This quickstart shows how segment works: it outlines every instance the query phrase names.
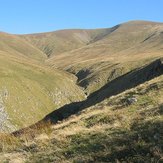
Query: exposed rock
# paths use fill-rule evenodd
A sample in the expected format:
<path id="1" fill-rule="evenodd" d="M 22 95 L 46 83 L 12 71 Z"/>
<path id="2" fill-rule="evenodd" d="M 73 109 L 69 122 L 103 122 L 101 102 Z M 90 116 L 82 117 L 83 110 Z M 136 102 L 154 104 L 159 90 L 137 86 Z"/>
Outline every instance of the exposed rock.
<path id="1" fill-rule="evenodd" d="M 8 113 L 6 112 L 4 103 L 3 99 L 7 99 L 8 95 L 9 94 L 7 89 L 3 90 L 1 90 L 0 93 L 0 132 L 5 132 L 3 131 L 7 132 L 6 131 L 10 132 L 16 129 L 16 127 L 11 123 Z"/>
<path id="2" fill-rule="evenodd" d="M 130 105 L 136 103 L 137 102 L 137 98 L 135 97 L 131 97 L 127 99 L 127 103 Z"/>

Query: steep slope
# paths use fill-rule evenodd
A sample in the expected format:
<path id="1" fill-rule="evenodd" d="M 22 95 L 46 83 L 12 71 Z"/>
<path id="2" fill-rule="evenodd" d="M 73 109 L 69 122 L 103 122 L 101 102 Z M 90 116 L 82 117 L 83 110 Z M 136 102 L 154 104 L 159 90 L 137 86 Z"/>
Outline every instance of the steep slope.
<path id="1" fill-rule="evenodd" d="M 91 107 L 111 97 L 119 94 L 123 92 L 132 88 L 134 88 L 141 84 L 142 84 L 155 78 L 163 75 L 163 59 L 159 59 L 149 64 L 142 67 L 138 68 L 115 79 L 109 82 L 100 89 L 89 95 L 85 100 L 68 104 L 54 111 L 45 117 L 42 121 L 51 121 L 52 123 L 56 123 L 57 121 L 61 121 L 71 116 L 72 115 L 76 114 L 89 107 Z"/>
<path id="2" fill-rule="evenodd" d="M 67 30 L 63 30 L 52 32 L 46 33 L 34 34 L 24 35 L 20 37 L 22 37 L 30 43 L 32 44 L 44 52 L 48 57 L 55 56 L 64 52 L 65 52 L 82 47 L 83 46 L 99 40 L 104 37 L 110 33 L 114 30 L 115 30 L 115 26 L 114 28 L 108 29 L 87 30 L 77 29 Z"/>
<path id="3" fill-rule="evenodd" d="M 69 74 L 62 71 L 56 70 L 57 69 L 52 70 L 43 64 L 47 56 L 41 51 L 36 47 L 29 43 L 19 36 L 9 34 L 1 32 L 0 35 L 0 132 L 11 132 L 16 130 L 30 125 L 35 123 L 41 119 L 47 114 L 65 104 L 74 101 L 79 101 L 85 97 L 84 93 L 83 93 L 79 87 L 75 85 L 76 78 Z"/>
<path id="4" fill-rule="evenodd" d="M 159 23 L 140 21 L 133 21 L 127 23 L 121 24 L 112 28 L 95 30 L 77 30 L 59 31 L 51 33 L 20 36 L 20 40 L 24 39 L 24 42 L 39 49 L 45 54 L 52 57 L 44 64 L 35 62 L 29 57 L 25 59 L 26 54 L 22 52 L 23 60 L 19 60 L 19 55 L 16 51 L 10 52 L 6 50 L 0 51 L 0 127 L 1 131 L 16 131 L 11 134 L 0 134 L 0 162 L 4 161 L 27 162 L 153 162 L 161 162 L 163 157 L 163 99 L 163 58 L 163 24 Z M 87 98 L 85 95 L 79 86 L 81 86 L 87 94 Z M 76 75 L 76 77 L 63 71 L 64 70 Z"/>
<path id="5" fill-rule="evenodd" d="M 20 59 L 26 58 L 27 59 L 34 59 L 40 61 L 42 61 L 46 59 L 46 55 L 41 51 L 23 39 L 15 35 L 8 34 L 6 33 L 0 32 L 0 51 L 8 52 L 5 54 L 12 54 L 13 57 L 16 57 Z"/>
<path id="6" fill-rule="evenodd" d="M 18 36 L 2 33 L 0 39 L 0 48 L 2 60 L 2 72 L 11 72 L 9 76 L 13 76 L 14 80 L 8 80 L 13 82 L 7 85 L 15 85 L 15 77 L 21 81 L 25 80 L 26 87 L 28 79 L 33 90 L 37 89 L 35 97 L 37 97 L 37 92 L 41 93 L 40 97 L 29 105 L 29 108 L 35 107 L 39 108 L 43 106 L 48 111 L 43 113 L 42 117 L 52 111 L 52 107 L 55 109 L 67 103 L 81 100 L 85 96 L 83 92 L 75 83 L 75 78 L 72 76 L 56 69 L 57 68 L 64 70 L 76 75 L 77 79 L 77 84 L 83 88 L 88 97 L 99 92 L 98 96 L 102 96 L 112 91 L 111 96 L 122 84 L 125 90 L 125 86 L 129 79 L 134 80 L 133 75 L 139 73 L 136 69 L 147 65 L 161 56 L 163 51 L 163 34 L 162 36 L 163 27 L 162 23 L 139 21 L 133 21 L 118 25 L 112 28 L 92 30 L 65 30 L 47 33 Z M 46 97 L 44 98 L 50 100 L 39 106 L 37 100 L 42 101 L 42 92 Z M 52 57 L 46 61 L 46 67 L 40 62 L 35 62 L 32 60 L 43 61 L 46 59 L 46 55 Z M 13 102 L 16 108 L 22 108 L 23 102 L 19 107 L 19 104 Z M 16 94 L 20 94 L 24 86 L 21 84 L 22 86 Z M 55 97 L 57 98 L 55 105 L 52 105 Z M 35 123 L 40 117 L 38 118 L 33 118 Z M 141 83 L 138 80 L 134 86 Z M 18 126 L 25 126 L 29 125 L 18 124 Z M 22 91 L 25 93 L 30 93 L 30 91 Z M 8 104 L 9 109 L 12 104 Z M 37 105 L 33 105 L 36 101 Z M 49 106 L 45 105 L 49 102 Z M 3 87 L 4 82 L 2 77 Z M 47 68 L 49 66 L 53 69 Z M 115 82 L 116 84 L 110 84 Z"/>
<path id="7" fill-rule="evenodd" d="M 163 27 L 162 23 L 149 22 L 143 21 L 132 21 L 116 26 L 113 31 L 109 33 L 100 39 L 88 45 L 82 47 L 78 49 L 63 53 L 59 55 L 54 56 L 47 61 L 47 64 L 49 64 L 53 67 L 57 67 L 68 71 L 76 75 L 79 79 L 78 84 L 84 87 L 85 91 L 89 94 L 97 90 L 104 85 L 109 81 L 114 79 L 119 76 L 128 72 L 135 68 L 151 61 L 162 56 L 163 50 L 163 33 L 162 35 Z"/>
<path id="8" fill-rule="evenodd" d="M 65 104 L 74 101 L 78 101 L 82 100 L 85 96 L 79 87 L 74 84 L 76 79 L 72 76 L 62 71 L 56 70 L 51 70 L 43 65 L 37 66 L 37 64 L 32 62 L 28 60 L 23 60 L 11 57 L 14 55 L 3 52 L 0 52 L 0 132 L 11 132 L 16 130 L 30 125 L 35 123 L 41 119 L 47 114 Z"/>
<path id="9" fill-rule="evenodd" d="M 19 137 L 15 137 L 6 135 L 2 135 L 1 138 L 2 151 L 0 157 L 0 161 L 12 161 L 19 162 L 17 161 L 28 162 L 125 162 L 162 162 L 163 154 L 163 145 L 162 147 L 163 139 L 162 135 L 163 127 L 163 76 L 160 76 L 154 79 L 118 95 L 114 96 L 86 109 L 79 114 L 69 117 L 70 118 L 55 125 L 41 127 L 36 130 L 30 130 Z M 132 103 L 127 102 L 133 98 L 137 99 Z"/>
<path id="10" fill-rule="evenodd" d="M 55 61 L 56 65 L 61 67 L 72 64 L 72 63 L 81 61 L 85 61 L 93 59 L 96 60 L 97 58 L 102 59 L 106 59 L 107 56 L 111 60 L 115 59 L 111 57 L 115 57 L 125 57 L 127 54 L 127 57 L 133 57 L 133 52 L 134 50 L 134 54 L 146 53 L 150 51 L 150 53 L 153 51 L 157 52 L 161 52 L 158 50 L 161 50 L 162 46 L 162 41 L 163 37 L 162 33 L 163 29 L 163 25 L 162 23 L 158 23 L 141 21 L 133 21 L 119 25 L 111 32 L 104 37 L 103 37 L 99 40 L 93 43 L 78 49 L 72 51 L 68 53 L 64 53 L 60 55 L 56 56 L 49 60 L 52 62 Z M 57 61 L 59 61 L 62 59 L 64 60 L 63 65 L 57 65 Z M 70 58 L 69 62 L 65 59 L 69 57 Z M 120 58 L 116 58 L 117 61 Z"/>

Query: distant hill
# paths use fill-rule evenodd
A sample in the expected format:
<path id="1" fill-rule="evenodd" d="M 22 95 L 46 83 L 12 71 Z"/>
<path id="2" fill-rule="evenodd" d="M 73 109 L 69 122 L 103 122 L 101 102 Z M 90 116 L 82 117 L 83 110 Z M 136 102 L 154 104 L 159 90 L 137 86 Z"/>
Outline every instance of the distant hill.
<path id="1" fill-rule="evenodd" d="M 45 33 L 35 34 L 24 35 L 20 37 L 22 37 L 30 43 L 38 48 L 42 51 L 49 57 L 50 57 L 61 54 L 61 53 L 70 51 L 81 47 L 89 44 L 98 40 L 99 40 L 109 33 L 114 29 L 106 29 L 88 30 L 77 29 L 63 30 Z"/>
<path id="2" fill-rule="evenodd" d="M 0 162 L 114 162 L 118 163 L 123 162 L 161 162 L 163 157 L 163 85 L 163 23 L 143 21 L 130 21 L 110 28 L 100 29 L 74 29 L 57 31 L 46 33 L 23 35 L 14 35 L 1 32 L 0 35 Z"/>
<path id="3" fill-rule="evenodd" d="M 105 30 L 106 33 L 101 35 L 98 32 L 98 39 L 91 42 L 87 45 L 81 47 L 77 49 L 72 50 L 68 52 L 65 52 L 59 55 L 55 55 L 47 60 L 47 63 L 53 67 L 57 67 L 68 71 L 78 76 L 78 82 L 80 86 L 84 87 L 88 94 L 97 90 L 104 85 L 109 81 L 123 74 L 128 72 L 137 67 L 145 64 L 152 60 L 161 57 L 163 53 L 163 24 L 159 23 L 143 21 L 133 21 L 121 24 L 109 29 Z M 95 32 L 96 30 L 91 31 Z"/>
<path id="4" fill-rule="evenodd" d="M 30 59 L 36 59 L 42 61 L 40 60 L 45 60 L 46 56 L 44 53 L 37 48 L 30 44 L 26 41 L 15 35 L 5 33 L 1 32 L 0 33 L 0 51 L 2 51 L 6 52 L 10 54 L 14 57 Z"/>

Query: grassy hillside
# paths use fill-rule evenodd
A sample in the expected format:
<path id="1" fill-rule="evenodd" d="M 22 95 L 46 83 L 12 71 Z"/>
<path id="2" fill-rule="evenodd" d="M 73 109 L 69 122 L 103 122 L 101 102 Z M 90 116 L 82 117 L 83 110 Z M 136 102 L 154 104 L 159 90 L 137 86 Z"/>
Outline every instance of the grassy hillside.
<path id="1" fill-rule="evenodd" d="M 92 43 L 104 37 L 110 33 L 115 29 L 113 28 L 109 28 L 107 29 L 88 30 L 77 29 L 65 30 L 55 31 L 53 32 L 36 34 L 32 34 L 21 36 L 23 38 L 38 48 L 42 51 L 49 57 L 55 56 L 60 54 L 64 52 L 68 52 L 74 49 L 76 49 L 88 44 Z"/>
<path id="2" fill-rule="evenodd" d="M 16 59 L 11 59 L 9 54 L 4 54 L 4 52 L 1 52 L 0 59 L 0 117 L 1 121 L 0 125 L 0 131 L 10 132 L 35 123 L 41 119 L 47 114 L 59 107 L 63 105 L 72 101 L 80 100 L 84 98 L 84 94 L 82 92 L 79 87 L 74 84 L 75 82 L 73 77 L 61 71 L 55 70 L 51 70 L 42 66 L 38 66 L 34 64 L 26 62 L 21 62 Z"/>
<path id="3" fill-rule="evenodd" d="M 46 56 L 44 53 L 32 45 L 30 44 L 26 41 L 15 35 L 8 34 L 6 33 L 0 32 L 0 51 L 8 52 L 4 54 L 10 54 L 14 57 L 18 57 L 19 59 L 24 58 L 29 59 L 33 59 L 41 61 L 45 60 Z"/>
<path id="4" fill-rule="evenodd" d="M 51 65 L 53 67 L 58 67 L 62 69 L 66 70 L 76 75 L 79 79 L 78 84 L 83 87 L 88 94 L 89 94 L 97 90 L 103 86 L 109 81 L 130 71 L 137 67 L 144 65 L 157 58 L 161 57 L 163 52 L 163 45 L 162 43 L 163 37 L 162 33 L 163 29 L 163 24 L 159 23 L 140 21 L 133 21 L 116 26 L 112 32 L 108 32 L 108 34 L 93 42 L 80 48 L 54 56 L 47 60 L 47 64 Z"/>
<path id="5" fill-rule="evenodd" d="M 15 138 L 2 135 L 1 141 L 6 145 L 2 147 L 2 152 L 0 158 L 3 161 L 38 162 L 113 162 L 149 162 L 153 163 L 162 161 L 163 153 L 162 141 L 163 119 L 162 113 L 163 83 L 163 76 L 159 76 L 159 77 L 145 83 L 122 93 L 116 96 L 114 96 L 86 109 L 79 114 L 68 118 L 68 119 L 53 125 L 41 127 L 36 130 L 30 130 L 19 137 Z M 131 98 L 135 98 L 135 101 L 131 103 L 129 102 Z M 15 139 L 15 142 L 11 141 Z M 31 134 L 33 135 L 31 139 Z"/>
<path id="6" fill-rule="evenodd" d="M 46 66 L 44 66 L 44 62 L 47 56 L 41 51 L 36 47 L 29 43 L 19 36 L 9 34 L 1 32 L 0 35 L 0 120 L 0 131 L 7 132 L 11 132 L 16 130 L 30 125 L 35 123 L 40 120 L 46 115 L 56 109 L 67 103 L 74 101 L 78 101 L 86 97 L 79 87 L 75 85 L 76 78 L 69 74 L 60 70 L 51 70 Z"/>
<path id="7" fill-rule="evenodd" d="M 157 52 L 157 54 L 161 52 L 162 52 L 162 36 L 163 25 L 162 23 L 158 23 L 141 21 L 132 21 L 130 22 L 118 25 L 114 30 L 103 37 L 99 40 L 81 48 L 74 50 L 73 50 L 68 53 L 64 53 L 60 55 L 55 56 L 49 60 L 50 64 L 54 62 L 58 67 L 64 67 L 77 62 L 83 62 L 88 60 L 92 60 L 96 61 L 97 59 L 101 59 L 105 60 L 107 59 L 111 61 L 119 61 L 123 58 L 124 59 L 128 58 L 129 61 L 133 58 L 131 57 L 137 57 L 138 59 L 138 56 L 134 56 L 140 54 L 144 53 L 148 56 L 143 56 L 145 57 L 149 57 L 148 53 Z M 62 59 L 63 63 L 61 66 L 59 63 L 60 59 L 61 61 Z M 67 62 L 66 58 L 70 58 L 69 62 L 68 60 Z"/>
<path id="8" fill-rule="evenodd" d="M 0 131 L 7 132 L 17 131 L 10 134 L 0 134 L 0 162 L 89 162 L 131 162 L 135 163 L 140 162 L 150 162 L 154 163 L 163 161 L 163 139 L 162 135 L 163 125 L 162 107 L 163 89 L 163 24 L 159 23 L 142 21 L 131 21 L 111 28 L 92 30 L 65 30 L 46 33 L 17 36 L 4 33 L 0 33 Z"/>

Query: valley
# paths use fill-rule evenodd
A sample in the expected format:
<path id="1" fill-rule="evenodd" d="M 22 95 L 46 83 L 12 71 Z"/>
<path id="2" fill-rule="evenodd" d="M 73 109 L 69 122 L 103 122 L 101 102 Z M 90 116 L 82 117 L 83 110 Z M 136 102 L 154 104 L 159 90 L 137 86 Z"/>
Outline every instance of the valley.
<path id="1" fill-rule="evenodd" d="M 163 160 L 163 135 L 162 131 L 163 127 L 163 103 L 162 99 L 163 95 L 163 23 L 144 21 L 130 21 L 110 28 L 98 29 L 72 29 L 43 33 L 23 35 L 16 35 L 0 32 L 0 138 L 0 161 L 17 162 L 117 162 L 157 162 Z"/>

